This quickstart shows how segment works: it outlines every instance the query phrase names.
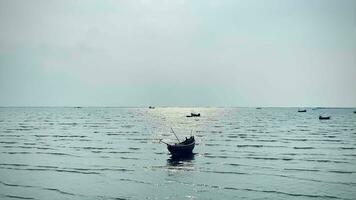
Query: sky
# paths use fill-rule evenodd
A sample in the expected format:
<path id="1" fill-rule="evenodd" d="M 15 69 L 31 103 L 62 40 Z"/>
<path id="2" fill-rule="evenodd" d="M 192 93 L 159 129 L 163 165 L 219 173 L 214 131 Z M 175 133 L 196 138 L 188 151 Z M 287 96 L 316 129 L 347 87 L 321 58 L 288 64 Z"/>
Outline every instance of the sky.
<path id="1" fill-rule="evenodd" d="M 0 106 L 206 106 L 309 106 L 356 107 L 356 0 L 350 0 L 111 0 L 55 0 L 0 0 Z"/>

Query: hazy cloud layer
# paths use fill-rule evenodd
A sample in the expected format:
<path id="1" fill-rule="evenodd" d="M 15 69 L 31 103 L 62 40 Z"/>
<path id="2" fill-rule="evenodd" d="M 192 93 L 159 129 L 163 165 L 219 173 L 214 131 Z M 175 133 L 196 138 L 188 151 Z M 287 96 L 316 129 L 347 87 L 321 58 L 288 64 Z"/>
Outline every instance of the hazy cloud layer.
<path id="1" fill-rule="evenodd" d="M 93 106 L 138 106 L 155 105 L 180 106 L 356 106 L 356 0 L 271 0 L 267 1 L 259 0 L 240 1 L 234 0 L 147 0 L 135 1 L 129 0 L 107 1 L 50 1 L 0 0 L 0 105 L 5 106 L 70 106 L 74 105 Z"/>

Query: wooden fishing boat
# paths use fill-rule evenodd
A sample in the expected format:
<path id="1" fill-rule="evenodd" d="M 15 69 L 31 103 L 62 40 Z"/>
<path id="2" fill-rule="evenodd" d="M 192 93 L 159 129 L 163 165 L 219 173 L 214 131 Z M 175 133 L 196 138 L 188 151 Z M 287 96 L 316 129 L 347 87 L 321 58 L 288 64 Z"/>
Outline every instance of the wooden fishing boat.
<path id="1" fill-rule="evenodd" d="M 188 117 L 200 117 L 200 113 L 190 113 L 192 114 L 185 116 Z"/>
<path id="2" fill-rule="evenodd" d="M 326 116 L 326 117 L 320 115 L 319 118 L 319 120 L 329 120 L 330 118 L 330 116 Z"/>
<path id="3" fill-rule="evenodd" d="M 194 136 L 189 137 L 191 138 L 186 138 L 183 142 L 177 143 L 173 145 L 169 144 L 167 144 L 167 148 L 169 152 L 170 152 L 172 156 L 184 156 L 192 154 L 193 150 L 195 146 L 195 141 Z"/>
<path id="4" fill-rule="evenodd" d="M 183 142 L 180 142 L 179 138 L 178 138 L 173 129 L 174 128 L 171 128 L 172 132 L 176 138 L 178 142 L 179 143 L 171 144 L 162 141 L 162 139 L 159 141 L 167 145 L 167 148 L 170 153 L 171 153 L 172 157 L 185 157 L 191 155 L 195 146 L 195 140 L 194 136 L 190 136 L 188 139 L 187 136 Z"/>

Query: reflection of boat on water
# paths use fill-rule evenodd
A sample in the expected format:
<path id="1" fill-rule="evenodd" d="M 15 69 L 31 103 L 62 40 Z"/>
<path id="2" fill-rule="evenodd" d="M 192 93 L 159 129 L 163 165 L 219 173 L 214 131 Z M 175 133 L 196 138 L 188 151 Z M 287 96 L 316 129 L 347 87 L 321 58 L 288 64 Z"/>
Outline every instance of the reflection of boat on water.
<path id="1" fill-rule="evenodd" d="M 299 109 L 298 112 L 307 112 L 307 110 L 305 109 Z"/>
<path id="2" fill-rule="evenodd" d="M 190 163 L 193 159 L 194 161 L 194 153 L 190 153 L 192 154 L 188 154 L 183 156 L 176 157 L 172 156 L 171 158 L 167 159 L 167 164 L 170 166 L 180 166 L 185 164 L 186 163 Z"/>
<path id="3" fill-rule="evenodd" d="M 330 116 L 321 116 L 320 114 L 319 119 L 320 120 L 329 120 L 330 118 Z"/>
<path id="4" fill-rule="evenodd" d="M 185 116 L 188 117 L 200 117 L 200 113 L 190 113 L 192 114 Z"/>

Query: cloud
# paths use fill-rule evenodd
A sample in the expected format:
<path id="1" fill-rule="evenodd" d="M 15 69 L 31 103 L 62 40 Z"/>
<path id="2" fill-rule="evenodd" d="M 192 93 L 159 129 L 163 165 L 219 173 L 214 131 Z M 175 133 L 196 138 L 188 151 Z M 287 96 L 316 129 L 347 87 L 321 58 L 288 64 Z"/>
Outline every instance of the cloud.
<path id="1" fill-rule="evenodd" d="M 132 103 L 134 98 L 136 104 L 144 104 L 146 95 L 153 101 L 171 105 L 180 104 L 196 104 L 229 105 L 292 105 L 298 104 L 309 105 L 319 103 L 325 105 L 356 105 L 356 95 L 352 91 L 356 78 L 356 64 L 354 56 L 356 51 L 355 26 L 355 10 L 351 9 L 355 2 L 347 1 L 338 4 L 333 1 L 268 1 L 268 5 L 257 1 L 170 1 L 166 0 L 144 1 L 50 1 L 23 2 L 16 1 L 0 1 L 0 22 L 2 29 L 0 33 L 0 66 L 2 83 L 1 92 L 8 95 L 8 100 L 0 103 L 6 104 L 19 97 L 11 90 L 20 89 L 25 84 L 32 88 L 38 103 L 51 104 L 54 98 L 46 98 L 56 93 L 49 91 L 53 88 L 61 93 L 64 103 L 87 101 L 87 104 L 122 105 Z M 11 79 L 22 73 L 22 78 L 15 84 Z M 95 93 L 104 97 L 100 101 L 90 93 Z M 178 96 L 191 96 L 176 102 Z M 118 103 L 104 99 L 123 99 Z M 71 93 L 65 90 L 73 85 Z M 97 100 L 88 101 L 88 95 Z M 25 98 L 18 104 L 27 104 Z M 24 73 L 20 72 L 26 66 L 28 70 Z"/>

